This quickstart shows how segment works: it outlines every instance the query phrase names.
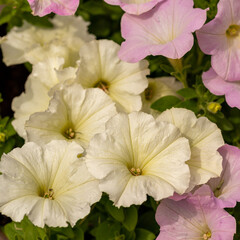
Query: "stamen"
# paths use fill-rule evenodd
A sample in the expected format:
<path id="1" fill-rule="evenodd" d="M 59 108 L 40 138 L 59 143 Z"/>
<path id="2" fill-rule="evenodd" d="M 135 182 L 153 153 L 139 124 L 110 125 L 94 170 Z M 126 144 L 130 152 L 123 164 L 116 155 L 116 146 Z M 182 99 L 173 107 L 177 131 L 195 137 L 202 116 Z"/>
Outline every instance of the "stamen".
<path id="1" fill-rule="evenodd" d="M 240 26 L 238 25 L 230 25 L 226 32 L 226 35 L 229 37 L 237 37 L 239 35 L 240 31 Z"/>
<path id="2" fill-rule="evenodd" d="M 73 129 L 71 128 L 67 129 L 64 133 L 64 136 L 69 139 L 74 139 L 75 137 L 75 133 Z"/>
<path id="3" fill-rule="evenodd" d="M 51 200 L 55 200 L 54 199 L 53 197 L 54 193 L 53 189 L 49 189 L 48 192 L 45 192 L 43 198 L 47 198 Z"/>
<path id="4" fill-rule="evenodd" d="M 153 98 L 153 90 L 150 86 L 146 89 L 145 90 L 144 94 L 145 92 L 145 99 L 149 101 Z"/>
<path id="5" fill-rule="evenodd" d="M 94 88 L 99 88 L 103 90 L 106 94 L 109 94 L 109 87 L 107 82 L 104 81 L 101 81 L 97 82 L 94 86 Z"/>
<path id="6" fill-rule="evenodd" d="M 206 240 L 210 239 L 212 235 L 211 236 L 211 232 L 208 231 L 208 232 L 203 235 L 203 239 Z"/>
<path id="7" fill-rule="evenodd" d="M 142 170 L 139 168 L 135 169 L 137 168 L 132 168 L 129 170 L 133 176 L 138 176 L 142 174 Z"/>

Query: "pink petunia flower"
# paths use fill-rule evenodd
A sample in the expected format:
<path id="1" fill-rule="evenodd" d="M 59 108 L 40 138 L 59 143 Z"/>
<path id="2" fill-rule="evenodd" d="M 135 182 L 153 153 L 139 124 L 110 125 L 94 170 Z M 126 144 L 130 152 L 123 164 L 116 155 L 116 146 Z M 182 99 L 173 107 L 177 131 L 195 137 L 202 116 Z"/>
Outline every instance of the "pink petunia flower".
<path id="1" fill-rule="evenodd" d="M 178 201 L 176 201 L 169 199 L 162 200 L 162 201 L 158 207 L 156 214 L 156 219 L 161 228 L 160 233 L 156 240 L 191 240 L 195 239 L 212 240 L 232 240 L 233 236 L 236 231 L 236 223 L 234 218 L 223 209 L 218 206 L 215 202 L 214 199 L 209 196 L 195 194 L 185 199 Z"/>
<path id="2" fill-rule="evenodd" d="M 230 107 L 236 107 L 240 109 L 240 79 L 239 77 L 239 81 L 232 82 L 225 80 L 220 76 L 211 68 L 209 71 L 203 73 L 202 77 L 205 87 L 209 89 L 209 91 L 216 95 L 225 95 L 226 101 Z"/>
<path id="3" fill-rule="evenodd" d="M 79 0 L 57 0 L 59 1 L 51 0 L 28 0 L 34 15 L 37 15 L 41 17 L 53 12 L 59 15 L 73 15 L 77 9 L 77 8 L 79 4 Z"/>
<path id="4" fill-rule="evenodd" d="M 223 171 L 220 177 L 211 179 L 207 184 L 209 185 L 214 194 L 214 196 L 218 198 L 218 203 L 219 203 L 221 207 L 235 207 L 236 203 L 236 201 L 240 202 L 240 184 L 239 186 L 240 178 L 240 149 L 234 146 L 231 146 L 226 144 L 218 150 L 223 157 Z"/>
<path id="5" fill-rule="evenodd" d="M 128 62 L 137 62 L 149 55 L 162 55 L 169 58 L 176 59 L 180 58 L 192 48 L 194 39 L 192 33 L 196 30 L 201 28 L 206 19 L 206 10 L 193 8 L 193 0 L 172 0 L 170 1 L 165 1 L 160 3 L 150 11 L 139 16 L 130 15 L 126 13 L 123 15 L 121 23 L 121 30 L 123 38 L 127 40 L 122 43 L 119 53 L 120 58 Z"/>
<path id="6" fill-rule="evenodd" d="M 200 47 L 202 51 L 206 54 L 212 55 L 211 63 L 213 68 L 219 76 L 225 80 L 232 81 L 240 81 L 240 47 L 239 49 L 240 41 L 240 0 L 220 0 L 218 4 L 218 12 L 215 18 L 211 21 L 205 25 L 197 32 L 197 36 Z"/>
<path id="7" fill-rule="evenodd" d="M 158 3 L 163 1 L 165 0 L 103 0 L 109 4 L 114 5 L 118 5 L 126 12 L 130 14 L 139 15 L 150 10 Z"/>

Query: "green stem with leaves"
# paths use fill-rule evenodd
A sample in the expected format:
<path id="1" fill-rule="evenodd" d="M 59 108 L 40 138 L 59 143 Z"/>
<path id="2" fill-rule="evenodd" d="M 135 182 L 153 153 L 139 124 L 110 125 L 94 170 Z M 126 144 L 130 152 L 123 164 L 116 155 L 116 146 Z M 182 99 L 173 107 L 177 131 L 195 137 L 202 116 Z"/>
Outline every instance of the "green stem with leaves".
<path id="1" fill-rule="evenodd" d="M 182 61 L 182 59 L 174 59 L 168 58 L 169 63 L 170 63 L 176 72 L 180 74 L 178 78 L 178 80 L 182 82 L 185 88 L 188 88 L 187 77 L 186 71 L 184 71 Z"/>

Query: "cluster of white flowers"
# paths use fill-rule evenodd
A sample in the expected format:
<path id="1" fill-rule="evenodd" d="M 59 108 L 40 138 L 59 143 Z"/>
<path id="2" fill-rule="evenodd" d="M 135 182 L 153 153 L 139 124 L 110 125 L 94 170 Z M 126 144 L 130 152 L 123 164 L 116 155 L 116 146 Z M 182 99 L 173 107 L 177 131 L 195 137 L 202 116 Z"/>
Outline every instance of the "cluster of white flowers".
<path id="1" fill-rule="evenodd" d="M 21 221 L 26 214 L 35 225 L 42 227 L 46 225 L 63 227 L 69 223 L 73 226 L 78 220 L 86 216 L 90 211 L 90 206 L 101 198 L 101 192 L 106 192 L 117 207 L 143 203 L 149 194 L 157 201 L 171 196 L 176 192 L 180 194 L 189 192 L 196 186 L 207 182 L 210 178 L 220 176 L 222 169 L 222 157 L 216 150 L 225 143 L 217 126 L 204 117 L 198 118 L 189 110 L 178 108 L 168 110 L 160 114 L 153 113 L 150 108 L 151 103 L 165 95 L 177 95 L 175 91 L 181 88 L 181 84 L 173 78 L 146 79 L 149 73 L 148 62 L 144 60 L 137 63 L 125 63 L 118 58 L 119 45 L 109 40 L 96 40 L 87 31 L 87 23 L 80 17 L 56 17 L 52 19 L 53 29 L 41 29 L 25 24 L 21 28 L 14 27 L 2 42 L 4 60 L 7 65 L 21 63 L 28 61 L 33 64 L 33 70 L 26 82 L 25 93 L 13 100 L 12 107 L 15 113 L 13 125 L 20 136 L 26 140 L 25 145 L 3 156 L 0 165 L 0 191 L 2 196 L 0 200 L 0 211 L 15 221 Z"/>

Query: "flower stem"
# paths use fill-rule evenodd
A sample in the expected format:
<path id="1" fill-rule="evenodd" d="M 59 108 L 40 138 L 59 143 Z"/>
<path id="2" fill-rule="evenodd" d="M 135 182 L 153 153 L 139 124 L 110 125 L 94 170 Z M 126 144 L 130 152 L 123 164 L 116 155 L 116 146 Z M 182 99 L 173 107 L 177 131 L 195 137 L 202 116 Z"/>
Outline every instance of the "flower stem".
<path id="1" fill-rule="evenodd" d="M 179 73 L 179 77 L 176 77 L 178 80 L 182 82 L 185 88 L 188 88 L 187 77 L 186 71 L 183 71 L 182 59 L 174 59 L 168 58 L 169 63 L 170 63 L 176 72 Z"/>

